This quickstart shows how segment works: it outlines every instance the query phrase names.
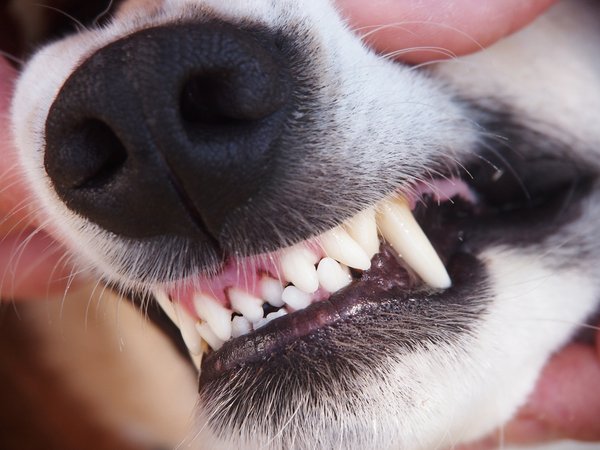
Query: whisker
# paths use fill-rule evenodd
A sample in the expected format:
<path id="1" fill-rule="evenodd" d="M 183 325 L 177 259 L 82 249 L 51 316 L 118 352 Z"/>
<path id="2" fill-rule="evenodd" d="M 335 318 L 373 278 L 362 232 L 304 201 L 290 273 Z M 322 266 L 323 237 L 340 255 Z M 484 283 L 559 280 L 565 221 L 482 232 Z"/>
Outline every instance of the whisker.
<path id="1" fill-rule="evenodd" d="M 4 57 L 4 58 L 9 60 L 21 67 L 25 65 L 25 61 L 22 59 L 15 56 L 8 52 L 1 50 L 0 51 L 0 56 Z"/>
<path id="2" fill-rule="evenodd" d="M 74 24 L 75 23 L 80 31 L 86 30 L 87 28 L 83 23 L 76 18 L 65 11 L 53 6 L 39 3 L 37 3 L 33 5 L 39 7 L 46 9 L 56 12 L 71 20 Z"/>

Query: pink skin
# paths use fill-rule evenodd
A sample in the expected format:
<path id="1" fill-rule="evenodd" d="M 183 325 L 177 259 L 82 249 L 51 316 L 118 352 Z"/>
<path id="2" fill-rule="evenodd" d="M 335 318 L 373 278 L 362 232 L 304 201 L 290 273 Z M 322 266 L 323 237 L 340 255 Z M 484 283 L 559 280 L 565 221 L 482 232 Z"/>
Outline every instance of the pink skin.
<path id="1" fill-rule="evenodd" d="M 527 24 L 553 2 L 552 0 L 509 0 L 490 2 L 475 0 L 379 0 L 372 2 L 361 0 L 337 0 L 338 5 L 347 17 L 352 27 L 364 34 L 368 34 L 367 41 L 382 53 L 399 51 L 398 58 L 411 63 L 424 63 L 449 56 L 466 54 L 490 45 L 497 40 Z M 600 334 L 595 347 L 573 344 L 557 354 L 548 364 L 535 391 L 515 419 L 503 431 L 507 442 L 531 443 L 560 438 L 600 440 L 600 349 Z M 0 57 L 0 176 L 0 237 L 0 280 L 10 280 L 0 284 L 0 293 L 3 299 L 45 297 L 48 290 L 59 293 L 65 286 L 65 275 L 69 273 L 67 266 L 57 274 L 55 268 L 61 254 L 60 247 L 49 255 L 46 249 L 51 241 L 48 236 L 40 233 L 33 236 L 19 259 L 15 255 L 15 246 L 31 236 L 36 224 L 28 209 L 19 209 L 19 205 L 28 198 L 27 190 L 15 171 L 16 153 L 10 142 L 7 121 L 9 100 L 16 72 Z M 468 449 L 494 448 L 499 440 L 494 436 Z M 430 49 L 414 50 L 416 46 Z M 39 255 L 48 255 L 40 260 Z"/>
<path id="2" fill-rule="evenodd" d="M 36 216 L 36 207 L 32 201 L 32 197 L 25 184 L 17 162 L 17 155 L 10 138 L 8 115 L 10 99 L 17 72 L 0 56 L 0 295 L 3 300 L 17 300 L 43 298 L 65 292 L 72 269 L 66 262 L 64 249 L 45 232 L 38 229 L 38 224 L 41 218 Z"/>

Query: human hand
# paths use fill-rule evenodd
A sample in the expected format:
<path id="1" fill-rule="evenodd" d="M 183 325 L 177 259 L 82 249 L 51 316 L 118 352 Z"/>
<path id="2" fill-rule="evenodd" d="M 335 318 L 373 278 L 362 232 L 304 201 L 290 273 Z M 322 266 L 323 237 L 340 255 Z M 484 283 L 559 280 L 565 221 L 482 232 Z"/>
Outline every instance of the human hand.
<path id="1" fill-rule="evenodd" d="M 8 300 L 38 299 L 63 291 L 69 283 L 71 270 L 68 264 L 68 260 L 62 247 L 49 237 L 47 233 L 39 228 L 41 218 L 36 213 L 36 208 L 26 187 L 23 174 L 20 170 L 17 161 L 17 154 L 11 140 L 9 114 L 10 98 L 17 73 L 0 55 L 0 299 Z"/>
<path id="2" fill-rule="evenodd" d="M 362 0 L 337 0 L 338 5 L 348 17 L 351 25 L 366 36 L 366 40 L 379 52 L 396 55 L 397 59 L 416 64 L 470 53 L 486 47 L 503 37 L 526 25 L 552 4 L 553 0 L 486 2 L 475 0 L 379 0 L 375 2 L 366 2 Z M 483 450 L 499 448 L 502 444 L 530 444 L 561 439 L 586 440 L 600 440 L 600 344 L 600 333 L 596 332 L 596 347 L 573 343 L 553 357 L 546 367 L 533 393 L 527 403 L 506 427 L 481 442 L 464 447 L 464 450 Z"/>
<path id="3" fill-rule="evenodd" d="M 493 1 L 467 0 L 378 0 L 374 1 L 354 0 L 336 0 L 337 4 L 348 18 L 352 27 L 365 36 L 368 43 L 382 53 L 394 52 L 399 59 L 412 63 L 421 63 L 471 53 L 489 46 L 496 41 L 516 31 L 533 20 L 557 0 L 515 0 Z"/>

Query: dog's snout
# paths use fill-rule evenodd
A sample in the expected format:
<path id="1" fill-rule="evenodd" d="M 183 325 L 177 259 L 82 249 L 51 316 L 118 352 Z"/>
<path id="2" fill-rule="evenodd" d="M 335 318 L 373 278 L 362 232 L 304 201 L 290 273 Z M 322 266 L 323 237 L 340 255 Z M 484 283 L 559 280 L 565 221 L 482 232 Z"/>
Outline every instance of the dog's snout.
<path id="1" fill-rule="evenodd" d="M 268 179 L 271 168 L 277 162 L 276 147 L 288 116 L 292 85 L 283 54 L 278 48 L 275 37 L 256 31 L 245 31 L 223 23 L 172 25 L 143 30 L 102 48 L 82 63 L 63 86 L 50 110 L 46 125 L 45 167 L 58 194 L 70 209 L 108 230 L 128 237 L 139 238 L 168 234 L 218 237 L 228 215 L 248 202 Z"/>

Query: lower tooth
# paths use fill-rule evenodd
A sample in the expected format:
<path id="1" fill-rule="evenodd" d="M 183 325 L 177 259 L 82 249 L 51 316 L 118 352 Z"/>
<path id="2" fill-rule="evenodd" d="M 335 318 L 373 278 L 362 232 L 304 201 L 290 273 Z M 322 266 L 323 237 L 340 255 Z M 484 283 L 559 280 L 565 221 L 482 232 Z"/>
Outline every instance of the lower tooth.
<path id="1" fill-rule="evenodd" d="M 255 330 L 260 328 L 264 326 L 270 322 L 275 319 L 283 316 L 287 314 L 287 311 L 283 308 L 279 310 L 271 313 L 270 313 L 264 318 L 254 324 L 254 328 Z"/>
<path id="2" fill-rule="evenodd" d="M 311 295 L 304 292 L 294 286 L 289 286 L 284 289 L 282 296 L 283 301 L 294 310 L 299 310 L 305 308 L 311 304 Z"/>
<path id="3" fill-rule="evenodd" d="M 210 327 L 206 322 L 196 323 L 196 329 L 197 331 L 204 341 L 206 341 L 211 348 L 216 351 L 224 344 L 224 340 L 222 340 L 217 336 L 215 334 Z"/>
<path id="4" fill-rule="evenodd" d="M 317 268 L 317 272 L 321 287 L 331 293 L 335 292 L 349 284 L 352 279 L 350 274 L 344 270 L 340 264 L 332 258 L 326 257 L 321 260 Z"/>

